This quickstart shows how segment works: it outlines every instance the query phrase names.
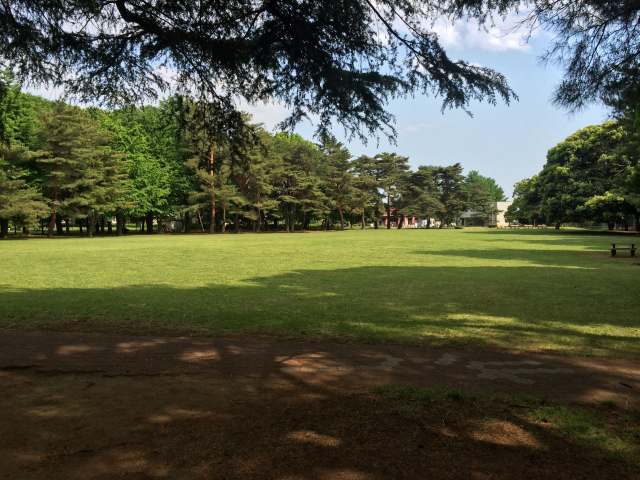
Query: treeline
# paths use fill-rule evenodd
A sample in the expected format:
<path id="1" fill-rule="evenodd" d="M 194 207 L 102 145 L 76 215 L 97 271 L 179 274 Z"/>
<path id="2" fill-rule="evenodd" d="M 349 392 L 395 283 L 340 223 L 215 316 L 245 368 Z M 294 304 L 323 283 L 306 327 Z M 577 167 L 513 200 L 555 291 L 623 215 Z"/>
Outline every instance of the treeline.
<path id="1" fill-rule="evenodd" d="M 605 224 L 612 230 L 617 227 L 628 230 L 631 223 L 640 231 L 640 138 L 636 115 L 622 113 L 619 119 L 579 130 L 550 150 L 547 155 L 547 161 L 540 173 L 516 184 L 514 190 L 514 201 L 507 212 L 507 219 L 521 223 L 554 225 L 558 228 L 565 223 L 586 225 Z"/>
<path id="2" fill-rule="evenodd" d="M 0 85 L 0 223 L 3 237 L 12 229 L 26 233 L 38 226 L 49 235 L 65 234 L 73 226 L 90 236 L 96 233 L 124 234 L 129 223 L 136 222 L 150 234 L 171 220 L 182 231 L 270 230 L 329 229 L 371 224 L 377 227 L 384 213 L 401 227 L 404 215 L 437 220 L 441 226 L 455 222 L 463 210 L 472 209 L 480 215 L 491 214 L 495 201 L 504 199 L 504 192 L 493 180 L 474 171 L 464 177 L 461 165 L 423 166 L 411 171 L 408 158 L 390 152 L 353 158 L 347 149 L 328 134 L 316 144 L 294 134 L 268 132 L 245 117 L 238 119 L 238 128 L 231 132 L 216 128 L 215 117 L 198 103 L 183 97 L 172 97 L 155 106 L 107 111 L 95 108 L 84 109 L 24 94 L 5 72 Z"/>

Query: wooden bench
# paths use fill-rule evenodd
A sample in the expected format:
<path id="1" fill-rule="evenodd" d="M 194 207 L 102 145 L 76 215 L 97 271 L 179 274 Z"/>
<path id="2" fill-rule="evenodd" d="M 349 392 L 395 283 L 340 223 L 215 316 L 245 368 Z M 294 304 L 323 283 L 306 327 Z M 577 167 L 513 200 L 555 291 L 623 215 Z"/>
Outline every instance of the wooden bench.
<path id="1" fill-rule="evenodd" d="M 611 256 L 616 256 L 618 250 L 628 250 L 630 251 L 630 255 L 631 257 L 635 257 L 636 249 L 635 244 L 631 244 L 630 246 L 618 246 L 617 247 L 615 243 L 612 243 L 611 250 Z"/>

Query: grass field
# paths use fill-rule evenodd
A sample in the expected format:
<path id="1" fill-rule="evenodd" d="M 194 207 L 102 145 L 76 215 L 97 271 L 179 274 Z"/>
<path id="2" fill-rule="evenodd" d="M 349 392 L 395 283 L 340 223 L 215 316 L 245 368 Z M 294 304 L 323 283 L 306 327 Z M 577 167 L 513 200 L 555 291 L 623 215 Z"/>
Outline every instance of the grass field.
<path id="1" fill-rule="evenodd" d="M 640 356 L 640 260 L 623 257 L 611 258 L 607 250 L 613 237 L 549 231 L 500 231 L 485 229 L 457 230 L 381 230 L 294 234 L 164 235 L 105 238 L 32 239 L 0 242 L 0 328 L 46 328 L 91 331 L 146 333 L 263 333 L 297 336 L 414 343 L 470 343 L 530 350 L 544 349 L 593 355 Z"/>

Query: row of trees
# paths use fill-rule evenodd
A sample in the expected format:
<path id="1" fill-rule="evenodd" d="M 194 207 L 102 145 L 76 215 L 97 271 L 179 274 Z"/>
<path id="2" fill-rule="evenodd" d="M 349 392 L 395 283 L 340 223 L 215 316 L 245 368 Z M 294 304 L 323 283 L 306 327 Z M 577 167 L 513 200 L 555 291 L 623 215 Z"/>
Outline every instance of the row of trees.
<path id="1" fill-rule="evenodd" d="M 173 96 L 155 107 L 131 108 L 108 111 L 95 108 L 82 109 L 22 93 L 6 72 L 0 93 L 0 223 L 3 236 L 13 227 L 27 230 L 38 224 L 51 235 L 63 233 L 75 225 L 90 236 L 97 232 L 123 234 L 129 220 L 139 222 L 148 233 L 169 220 L 187 232 L 194 228 L 208 231 L 281 229 L 344 228 L 347 224 L 376 225 L 383 214 L 400 220 L 407 215 L 438 219 L 443 225 L 453 223 L 464 209 L 490 213 L 494 201 L 503 199 L 504 193 L 494 181 L 474 171 L 464 177 L 460 163 L 444 167 L 423 165 L 412 172 L 408 158 L 392 153 L 352 158 L 348 150 L 331 135 L 323 135 L 317 145 L 294 134 L 281 133 L 271 134 L 242 116 L 231 133 L 216 124 L 215 113 L 188 98 Z"/>
<path id="2" fill-rule="evenodd" d="M 618 225 L 627 230 L 632 222 L 640 232 L 640 138 L 638 134 L 638 123 L 634 116 L 623 112 L 618 119 L 582 129 L 573 134 L 549 151 L 546 163 L 540 173 L 516 184 L 514 191 L 514 201 L 507 213 L 507 218 L 514 221 L 536 224 L 545 223 L 554 225 L 558 228 L 564 223 L 594 224 L 605 223 L 612 230 Z"/>

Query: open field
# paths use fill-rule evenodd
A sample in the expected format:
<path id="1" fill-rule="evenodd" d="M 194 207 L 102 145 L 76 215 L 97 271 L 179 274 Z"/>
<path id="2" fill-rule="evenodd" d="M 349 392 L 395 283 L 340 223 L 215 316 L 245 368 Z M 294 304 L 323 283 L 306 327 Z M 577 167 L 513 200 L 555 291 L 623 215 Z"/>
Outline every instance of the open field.
<path id="1" fill-rule="evenodd" d="M 499 231 L 487 229 L 457 230 L 379 230 L 297 234 L 189 235 L 161 235 L 114 238 L 7 241 L 0 243 L 0 328 L 41 329 L 142 333 L 260 333 L 307 337 L 329 337 L 367 341 L 423 343 L 466 343 L 530 350 L 547 349 L 569 353 L 634 357 L 640 355 L 640 268 L 638 259 L 609 257 L 607 249 L 613 237 L 545 231 Z"/>

